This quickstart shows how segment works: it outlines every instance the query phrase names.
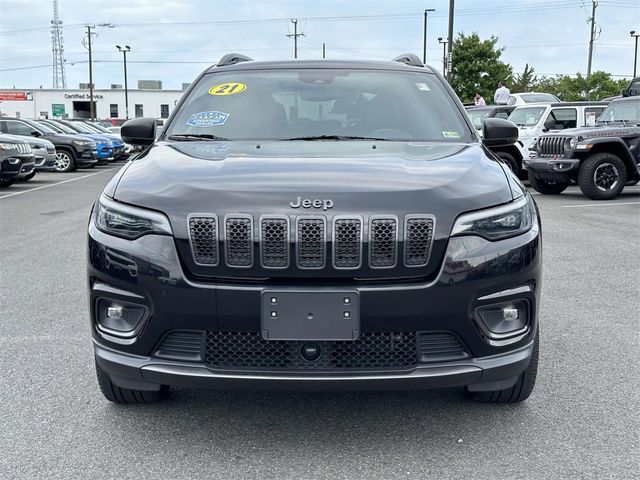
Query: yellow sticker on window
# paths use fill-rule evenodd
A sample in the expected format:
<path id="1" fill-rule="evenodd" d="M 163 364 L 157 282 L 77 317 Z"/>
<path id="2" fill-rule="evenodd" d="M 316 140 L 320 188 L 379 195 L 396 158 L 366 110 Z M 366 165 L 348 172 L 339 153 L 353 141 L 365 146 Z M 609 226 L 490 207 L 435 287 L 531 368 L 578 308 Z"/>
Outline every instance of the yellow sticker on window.
<path id="1" fill-rule="evenodd" d="M 219 96 L 237 94 L 242 92 L 246 90 L 246 85 L 242 83 L 232 82 L 228 82 L 220 84 L 214 86 L 209 89 L 209 94 Z"/>

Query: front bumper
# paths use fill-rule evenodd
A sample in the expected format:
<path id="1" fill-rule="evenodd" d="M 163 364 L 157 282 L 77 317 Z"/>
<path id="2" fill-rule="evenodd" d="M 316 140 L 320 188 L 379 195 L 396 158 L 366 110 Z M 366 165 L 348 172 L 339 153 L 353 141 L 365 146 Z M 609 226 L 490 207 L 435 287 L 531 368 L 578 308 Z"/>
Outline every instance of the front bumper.
<path id="1" fill-rule="evenodd" d="M 575 174 L 579 169 L 580 163 L 580 159 L 575 158 L 553 157 L 541 157 L 533 155 L 524 161 L 525 169 L 542 179 L 555 181 L 568 182 Z"/>
<path id="2" fill-rule="evenodd" d="M 56 156 L 55 152 L 50 152 L 52 153 L 47 153 L 40 157 L 36 157 L 36 162 L 35 167 L 36 171 L 40 172 L 42 171 L 46 172 L 55 171 L 55 164 Z"/>
<path id="3" fill-rule="evenodd" d="M 23 159 L 21 164 L 19 172 L 16 179 L 23 179 L 31 174 L 35 169 L 35 156 L 31 155 L 29 158 Z"/>
<path id="4" fill-rule="evenodd" d="M 89 228 L 89 279 L 92 328 L 96 360 L 119 387 L 153 391 L 161 384 L 226 388 L 345 389 L 400 389 L 463 385 L 477 391 L 510 388 L 529 363 L 537 325 L 537 308 L 540 292 L 541 260 L 541 244 L 538 225 L 523 235 L 498 242 L 488 242 L 476 237 L 462 237 L 451 239 L 437 279 L 429 282 L 391 282 L 373 285 L 360 282 L 339 285 L 319 283 L 312 288 L 346 288 L 358 291 L 361 332 L 449 332 L 459 338 L 467 354 L 463 358 L 424 362 L 420 360 L 404 370 L 330 371 L 296 371 L 217 368 L 207 361 L 207 353 L 198 361 L 182 361 L 157 356 L 158 343 L 172 330 L 192 330 L 206 332 L 261 332 L 261 293 L 273 285 L 248 282 L 203 283 L 194 281 L 184 272 L 172 237 L 151 235 L 132 241 L 113 237 L 97 230 L 92 219 Z M 485 335 L 474 312 L 479 307 L 525 301 L 530 306 L 527 329 L 507 340 L 492 340 Z M 144 305 L 148 312 L 143 327 L 131 338 L 117 338 L 97 328 L 97 302 L 106 298 L 118 302 Z"/>
<path id="5" fill-rule="evenodd" d="M 88 148 L 78 151 L 76 159 L 76 163 L 78 167 L 88 167 L 94 165 L 98 163 L 97 156 L 97 151 L 95 148 L 91 149 L 92 148 Z"/>

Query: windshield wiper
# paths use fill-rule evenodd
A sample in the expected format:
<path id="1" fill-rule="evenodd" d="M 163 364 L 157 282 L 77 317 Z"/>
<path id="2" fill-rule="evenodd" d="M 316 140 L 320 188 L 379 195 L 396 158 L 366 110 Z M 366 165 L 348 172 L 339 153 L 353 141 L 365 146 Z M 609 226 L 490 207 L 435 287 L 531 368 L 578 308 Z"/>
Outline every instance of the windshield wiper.
<path id="1" fill-rule="evenodd" d="M 383 138 L 360 136 L 338 135 L 318 135 L 314 136 L 306 136 L 287 138 L 281 140 L 284 141 L 295 141 L 300 140 L 305 141 L 328 140 L 367 140 L 384 141 L 388 141 L 388 139 Z"/>
<path id="2" fill-rule="evenodd" d="M 231 139 L 210 134 L 193 133 L 189 134 L 176 134 L 166 137 L 170 140 L 184 141 L 195 140 L 211 140 L 224 141 L 228 141 Z"/>

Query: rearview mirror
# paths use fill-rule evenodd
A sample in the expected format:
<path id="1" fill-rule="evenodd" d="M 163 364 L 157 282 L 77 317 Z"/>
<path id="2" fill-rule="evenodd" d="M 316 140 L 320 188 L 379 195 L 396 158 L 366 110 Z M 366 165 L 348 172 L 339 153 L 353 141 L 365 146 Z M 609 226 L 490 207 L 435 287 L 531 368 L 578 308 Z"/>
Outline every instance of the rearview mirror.
<path id="1" fill-rule="evenodd" d="M 129 120 L 122 125 L 120 134 L 123 141 L 126 143 L 133 145 L 141 145 L 145 146 L 150 145 L 155 141 L 156 119 L 154 118 L 138 118 Z"/>
<path id="2" fill-rule="evenodd" d="M 485 146 L 489 147 L 506 146 L 515 144 L 518 138 L 518 127 L 512 122 L 504 119 L 496 118 L 488 118 L 484 120 L 483 131 L 483 142 Z"/>

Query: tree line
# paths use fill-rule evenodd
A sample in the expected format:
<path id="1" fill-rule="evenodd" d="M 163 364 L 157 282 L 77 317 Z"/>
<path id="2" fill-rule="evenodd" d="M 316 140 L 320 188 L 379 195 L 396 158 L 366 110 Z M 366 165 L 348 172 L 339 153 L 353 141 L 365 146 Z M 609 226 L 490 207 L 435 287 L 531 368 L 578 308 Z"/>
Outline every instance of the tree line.
<path id="1" fill-rule="evenodd" d="M 469 35 L 459 33 L 453 44 L 452 57 L 451 84 L 463 103 L 472 103 L 477 91 L 486 99 L 487 103 L 491 103 L 498 81 L 503 80 L 513 94 L 531 91 L 550 93 L 565 101 L 597 100 L 618 95 L 629 83 L 628 79 L 614 80 L 610 74 L 603 71 L 592 72 L 589 78 L 579 73 L 574 76 L 563 75 L 549 76 L 537 76 L 532 66 L 526 64 L 524 71 L 514 75 L 512 66 L 500 60 L 504 49 L 495 47 L 499 38 L 494 36 L 482 41 L 476 32 Z"/>

